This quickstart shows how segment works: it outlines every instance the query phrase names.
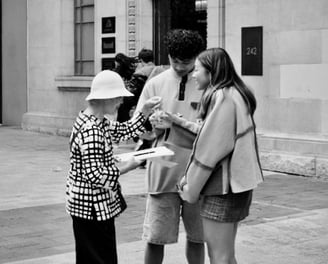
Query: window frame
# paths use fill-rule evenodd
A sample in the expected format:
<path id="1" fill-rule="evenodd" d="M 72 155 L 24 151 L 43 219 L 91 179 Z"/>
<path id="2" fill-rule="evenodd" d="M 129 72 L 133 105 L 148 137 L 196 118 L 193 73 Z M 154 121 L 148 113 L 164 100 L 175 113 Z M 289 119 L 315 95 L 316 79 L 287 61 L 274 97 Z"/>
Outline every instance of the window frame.
<path id="1" fill-rule="evenodd" d="M 92 3 L 83 4 L 83 0 L 74 0 L 74 75 L 79 76 L 94 76 L 95 59 L 94 50 L 94 35 L 92 39 L 93 43 L 93 48 L 92 59 L 85 59 L 83 52 L 84 45 L 83 44 L 83 26 L 88 24 L 93 25 L 93 33 L 95 29 L 95 18 L 93 14 L 93 21 L 84 21 L 83 16 L 83 9 L 92 7 L 94 13 L 94 6 L 95 8 L 94 0 L 91 0 Z M 84 73 L 85 68 L 84 68 L 84 63 L 92 63 L 92 72 L 88 73 Z M 79 11 L 79 21 L 77 14 Z M 79 25 L 79 30 L 78 28 Z"/>

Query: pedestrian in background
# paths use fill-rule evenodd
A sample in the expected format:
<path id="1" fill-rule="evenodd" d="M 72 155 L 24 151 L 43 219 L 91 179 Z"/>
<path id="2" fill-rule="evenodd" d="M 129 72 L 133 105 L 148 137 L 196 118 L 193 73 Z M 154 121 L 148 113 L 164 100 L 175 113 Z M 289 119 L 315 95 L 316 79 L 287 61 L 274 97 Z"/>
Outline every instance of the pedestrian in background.
<path id="1" fill-rule="evenodd" d="M 187 164 L 188 158 L 191 152 L 191 145 L 183 145 L 184 134 L 180 134 L 177 127 L 161 127 L 156 125 L 155 133 L 156 137 L 153 146 L 166 146 L 175 152 L 174 156 L 165 158 L 166 161 L 178 163 L 173 167 L 168 167 L 164 164 L 159 162 L 150 162 L 147 169 L 148 192 L 143 237 L 147 242 L 145 253 L 145 264 L 162 264 L 164 253 L 164 245 L 172 243 L 176 243 L 178 239 L 180 215 L 183 220 L 187 236 L 186 243 L 186 256 L 189 264 L 199 264 L 204 263 L 204 245 L 199 203 L 191 204 L 180 199 L 176 186 L 180 180 Z M 195 80 L 191 77 L 196 57 L 204 49 L 204 42 L 198 33 L 188 30 L 177 29 L 171 31 L 167 34 L 165 43 L 168 49 L 170 68 L 147 81 L 139 99 L 137 110 L 150 98 L 159 95 L 162 99 L 161 109 L 158 113 L 165 111 L 181 113 L 188 120 L 195 121 L 197 117 L 197 105 L 200 101 L 201 91 L 197 90 Z"/>
<path id="2" fill-rule="evenodd" d="M 127 83 L 127 88 L 130 92 L 134 94 L 134 97 L 125 98 L 130 102 L 131 107 L 130 112 L 131 110 L 130 117 L 133 116 L 133 111 L 134 111 L 141 93 L 146 82 L 150 74 L 153 70 L 155 66 L 154 61 L 153 51 L 148 49 L 142 49 L 138 54 L 139 63 L 135 71 L 132 75 L 130 79 Z"/>
<path id="3" fill-rule="evenodd" d="M 137 61 L 135 57 L 130 57 L 122 53 L 118 53 L 115 57 L 115 66 L 114 71 L 118 73 L 122 78 L 125 84 L 125 86 L 129 91 L 129 83 L 137 66 Z M 126 121 L 130 119 L 130 111 L 133 106 L 134 105 L 136 100 L 134 99 L 129 99 L 129 97 L 124 97 L 122 103 L 119 108 L 117 112 L 117 121 L 122 122 Z"/>
<path id="4" fill-rule="evenodd" d="M 137 62 L 138 62 L 135 57 L 130 57 L 122 53 L 117 53 L 114 59 L 115 63 L 115 66 L 114 71 L 118 73 L 122 78 L 124 82 L 126 82 L 130 80 L 132 76 L 133 72 L 134 73 L 137 66 Z"/>
<path id="5" fill-rule="evenodd" d="M 182 199 L 192 203 L 198 202 L 201 194 L 202 196 L 201 214 L 203 221 L 204 235 L 208 248 L 208 252 L 211 264 L 236 264 L 235 251 L 235 240 L 237 232 L 238 223 L 248 216 L 252 198 L 252 190 L 263 181 L 263 177 L 260 165 L 256 138 L 255 125 L 253 118 L 256 107 L 256 100 L 254 95 L 237 74 L 228 53 L 222 48 L 212 48 L 201 53 L 197 58 L 194 74 L 199 89 L 204 91 L 200 106 L 200 117 L 204 122 L 195 141 L 192 153 L 183 178 L 180 183 L 179 188 Z"/>
<path id="6" fill-rule="evenodd" d="M 133 119 L 123 123 L 107 120 L 103 115 L 114 114 L 122 101 L 122 96 L 132 96 L 131 92 L 125 89 L 123 80 L 118 74 L 112 71 L 106 70 L 97 74 L 91 83 L 91 90 L 87 98 L 88 106 L 85 110 L 80 112 L 73 127 L 70 139 L 70 168 L 66 186 L 66 210 L 72 216 L 77 264 L 117 263 L 117 255 L 114 218 L 125 210 L 126 206 L 118 180 L 119 176 L 137 167 L 141 163 L 132 158 L 128 162 L 114 163 L 112 141 L 126 140 L 144 132 L 143 124 L 154 107 L 158 107 L 160 102 L 159 98 L 152 98 L 145 102 Z"/>
<path id="7" fill-rule="evenodd" d="M 138 54 L 138 58 L 139 62 L 137 67 L 135 71 L 135 74 L 139 74 L 147 77 L 148 78 L 155 67 L 154 60 L 154 54 L 152 50 L 143 48 L 143 49 L 140 50 Z"/>
<path id="8" fill-rule="evenodd" d="M 139 64 L 129 83 L 130 91 L 135 95 L 133 99 L 134 100 L 130 115 L 132 115 L 135 110 L 138 100 L 145 84 L 155 67 L 154 60 L 154 55 L 152 50 L 143 48 L 138 54 Z M 146 149 L 151 147 L 154 138 L 152 132 L 152 127 L 148 120 L 147 120 L 145 124 L 146 129 L 148 133 L 141 135 L 139 139 L 134 139 L 137 143 L 135 149 L 136 151 Z M 146 164 L 145 160 L 140 167 L 145 169 Z"/>

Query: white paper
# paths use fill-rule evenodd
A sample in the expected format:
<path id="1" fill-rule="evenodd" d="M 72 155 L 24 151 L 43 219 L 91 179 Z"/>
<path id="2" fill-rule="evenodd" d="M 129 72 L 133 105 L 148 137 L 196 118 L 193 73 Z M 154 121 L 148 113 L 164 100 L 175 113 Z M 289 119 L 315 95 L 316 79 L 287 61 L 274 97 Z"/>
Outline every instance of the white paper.
<path id="1" fill-rule="evenodd" d="M 114 156 L 115 159 L 119 161 L 125 161 L 129 160 L 132 156 L 137 160 L 143 160 L 157 157 L 168 156 L 174 155 L 174 152 L 166 147 L 164 146 L 160 146 L 162 147 L 158 147 L 146 149 L 138 151 L 120 154 Z"/>

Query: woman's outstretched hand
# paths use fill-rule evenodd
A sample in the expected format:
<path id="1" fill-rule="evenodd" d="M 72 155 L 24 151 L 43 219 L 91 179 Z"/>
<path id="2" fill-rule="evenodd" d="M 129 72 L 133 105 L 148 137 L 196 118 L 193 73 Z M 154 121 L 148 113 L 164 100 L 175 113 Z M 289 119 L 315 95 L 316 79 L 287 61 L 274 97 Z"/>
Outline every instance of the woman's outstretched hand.
<path id="1" fill-rule="evenodd" d="M 158 96 L 153 96 L 155 97 L 152 97 L 145 102 L 141 110 L 141 111 L 147 119 L 147 117 L 155 110 L 153 109 L 158 109 L 160 107 L 162 98 Z"/>

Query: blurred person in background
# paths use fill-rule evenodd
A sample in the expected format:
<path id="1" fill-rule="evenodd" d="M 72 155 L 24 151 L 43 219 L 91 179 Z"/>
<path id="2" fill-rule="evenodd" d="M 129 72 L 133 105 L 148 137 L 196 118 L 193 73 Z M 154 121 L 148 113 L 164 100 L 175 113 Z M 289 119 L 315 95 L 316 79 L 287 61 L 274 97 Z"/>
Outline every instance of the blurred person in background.
<path id="1" fill-rule="evenodd" d="M 137 59 L 133 57 L 130 57 L 122 53 L 118 53 L 115 57 L 115 67 L 113 71 L 117 72 L 122 78 L 125 84 L 125 86 L 129 91 L 129 83 L 131 80 L 133 73 L 134 73 L 137 66 Z M 130 111 L 133 106 L 135 99 L 130 99 L 126 97 L 127 98 L 123 98 L 123 102 L 120 106 L 117 113 L 117 121 L 122 122 L 126 121 L 130 119 Z"/>

